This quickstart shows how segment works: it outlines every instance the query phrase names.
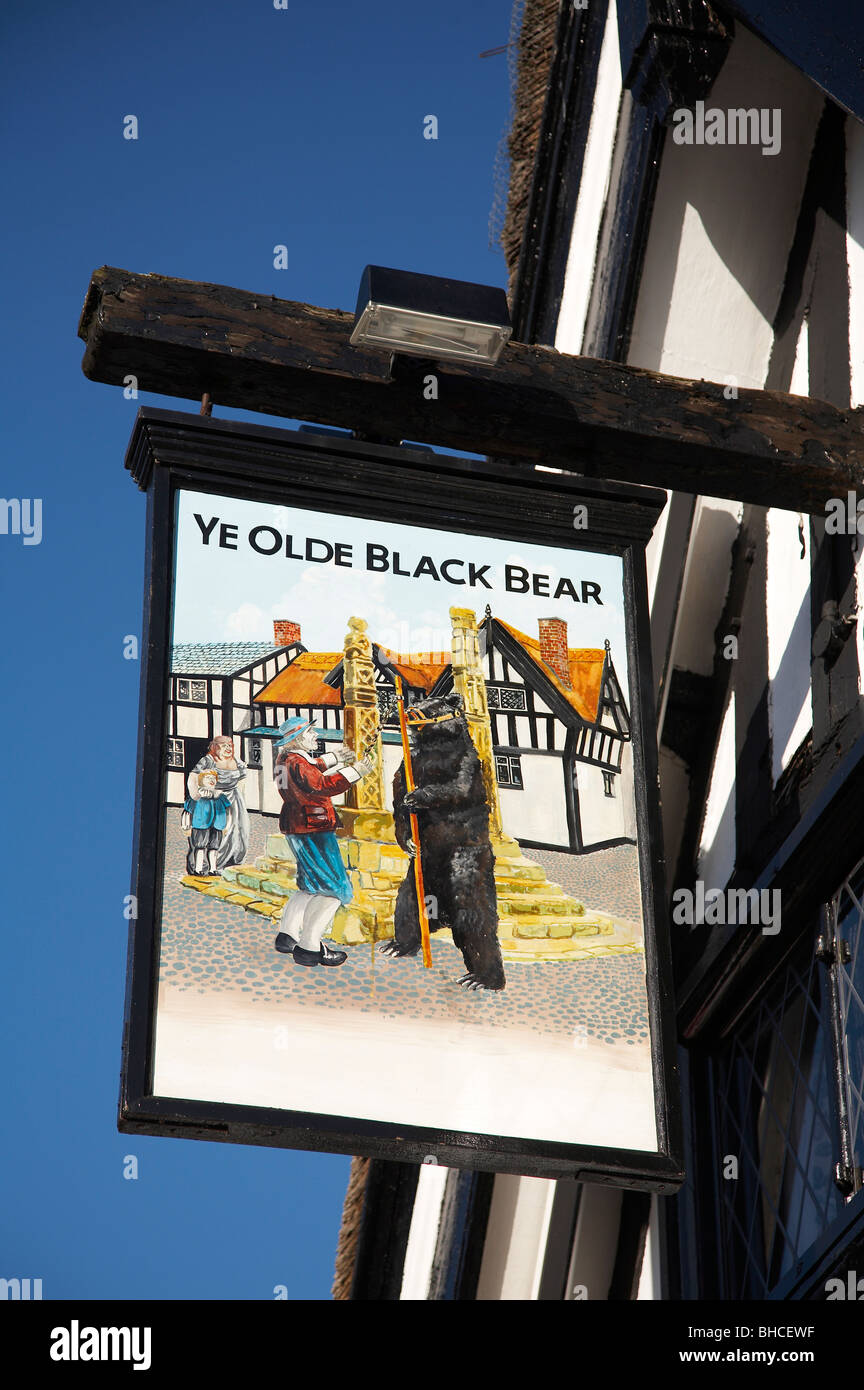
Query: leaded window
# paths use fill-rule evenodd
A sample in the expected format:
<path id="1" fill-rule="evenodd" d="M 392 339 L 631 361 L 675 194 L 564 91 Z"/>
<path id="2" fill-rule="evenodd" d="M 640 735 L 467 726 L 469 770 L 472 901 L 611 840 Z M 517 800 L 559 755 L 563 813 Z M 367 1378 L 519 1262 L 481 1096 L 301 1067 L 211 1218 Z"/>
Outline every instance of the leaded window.
<path id="1" fill-rule="evenodd" d="M 176 685 L 176 698 L 180 701 L 207 704 L 207 682 L 203 680 L 193 680 L 178 678 Z"/>
<path id="2" fill-rule="evenodd" d="M 716 1132 L 713 1142 L 720 1227 L 721 1286 L 726 1299 L 761 1299 L 769 1295 L 844 1210 L 846 1200 L 861 1190 L 864 1159 L 864 872 L 861 865 L 822 912 L 818 930 L 810 932 L 711 1066 Z"/>
<path id="3" fill-rule="evenodd" d="M 379 714 L 380 725 L 394 726 L 399 724 L 398 702 L 395 690 L 391 687 L 381 685 L 377 688 L 377 695 Z"/>
<path id="4" fill-rule="evenodd" d="M 842 1061 L 846 1076 L 847 1092 L 846 1096 L 849 1157 L 853 1165 L 864 1166 L 864 868 L 860 868 L 846 881 L 836 899 L 838 947 L 834 954 L 840 1016 L 842 1020 Z M 851 1173 L 847 1178 L 856 1187 L 861 1186 L 861 1173 Z"/>
<path id="5" fill-rule="evenodd" d="M 527 710 L 525 688 L 520 686 L 487 685 L 487 702 L 489 710 L 516 711 L 523 711 Z"/>
<path id="6" fill-rule="evenodd" d="M 168 738 L 167 761 L 167 765 L 169 769 L 177 769 L 182 770 L 184 767 L 184 740 L 180 738 Z"/>

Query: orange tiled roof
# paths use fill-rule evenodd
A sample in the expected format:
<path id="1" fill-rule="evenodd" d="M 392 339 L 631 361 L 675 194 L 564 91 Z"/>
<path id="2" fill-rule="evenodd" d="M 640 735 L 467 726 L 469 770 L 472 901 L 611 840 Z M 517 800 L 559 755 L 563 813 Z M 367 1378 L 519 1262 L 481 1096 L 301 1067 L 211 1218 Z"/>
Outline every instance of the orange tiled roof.
<path id="1" fill-rule="evenodd" d="M 308 653 L 303 653 L 276 675 L 254 699 L 255 703 L 289 706 L 341 706 L 342 702 L 340 690 L 326 684 L 322 677 L 336 665 L 341 657 L 341 653 Z"/>
<path id="2" fill-rule="evenodd" d="M 586 722 L 594 723 L 597 718 L 602 684 L 602 677 L 606 653 L 604 649 L 568 649 L 569 664 L 572 690 L 568 690 L 561 682 L 553 669 L 542 659 L 539 641 L 528 636 L 500 619 L 496 619 L 520 644 L 535 663 L 540 666 L 556 688 L 567 701 Z"/>
<path id="3" fill-rule="evenodd" d="M 451 656 L 449 652 L 432 652 L 405 656 L 379 646 L 379 651 L 390 660 L 402 678 L 412 686 L 430 690 L 442 673 L 451 663 Z"/>
<path id="4" fill-rule="evenodd" d="M 307 652 L 301 654 L 278 674 L 255 698 L 256 703 L 290 706 L 342 706 L 340 690 L 326 684 L 322 678 L 342 661 L 343 652 Z M 402 678 L 412 686 L 429 690 L 450 662 L 450 653 L 428 652 L 428 660 L 419 660 L 418 656 L 406 656 L 379 648 L 391 661 Z"/>

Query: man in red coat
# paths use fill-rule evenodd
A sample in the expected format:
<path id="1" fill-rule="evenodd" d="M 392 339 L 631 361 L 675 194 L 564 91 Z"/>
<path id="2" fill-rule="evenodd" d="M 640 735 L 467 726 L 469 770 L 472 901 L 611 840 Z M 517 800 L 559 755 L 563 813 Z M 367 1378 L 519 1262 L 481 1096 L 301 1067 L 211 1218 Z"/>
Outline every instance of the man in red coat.
<path id="1" fill-rule="evenodd" d="M 297 863 L 297 890 L 287 901 L 275 943 L 277 951 L 293 954 L 294 962 L 304 966 L 337 966 L 344 963 L 348 955 L 321 941 L 340 906 L 350 902 L 354 892 L 342 860 L 335 832 L 338 824 L 332 800 L 372 771 L 372 764 L 356 760 L 356 754 L 343 746 L 335 753 L 316 756 L 318 733 L 309 721 L 297 716 L 282 724 L 274 775 L 283 804 L 278 822 Z"/>

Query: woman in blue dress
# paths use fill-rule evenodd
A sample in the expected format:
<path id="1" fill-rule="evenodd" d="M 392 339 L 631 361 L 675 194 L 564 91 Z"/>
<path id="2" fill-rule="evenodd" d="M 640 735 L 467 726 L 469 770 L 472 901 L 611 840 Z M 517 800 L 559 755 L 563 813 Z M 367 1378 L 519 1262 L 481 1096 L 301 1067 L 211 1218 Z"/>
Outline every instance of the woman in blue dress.
<path id="1" fill-rule="evenodd" d="M 224 832 L 216 863 L 217 872 L 221 873 L 227 867 L 243 863 L 248 853 L 250 834 L 249 818 L 242 787 L 247 771 L 246 764 L 234 756 L 233 740 L 221 735 L 212 741 L 206 754 L 197 763 L 187 779 L 187 793 L 194 801 L 198 794 L 198 774 L 206 770 L 216 770 L 218 792 L 226 796 L 230 804 L 229 822 Z"/>

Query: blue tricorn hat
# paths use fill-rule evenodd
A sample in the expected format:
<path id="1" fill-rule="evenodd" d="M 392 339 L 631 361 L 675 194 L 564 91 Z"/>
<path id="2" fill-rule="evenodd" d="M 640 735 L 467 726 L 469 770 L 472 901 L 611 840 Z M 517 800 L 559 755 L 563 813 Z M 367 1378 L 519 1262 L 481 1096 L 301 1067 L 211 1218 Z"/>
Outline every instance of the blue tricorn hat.
<path id="1" fill-rule="evenodd" d="M 277 749 L 292 742 L 301 731 L 313 727 L 313 721 L 300 716 L 294 716 L 282 723 L 279 727 L 278 731 L 281 736 L 276 745 Z"/>

